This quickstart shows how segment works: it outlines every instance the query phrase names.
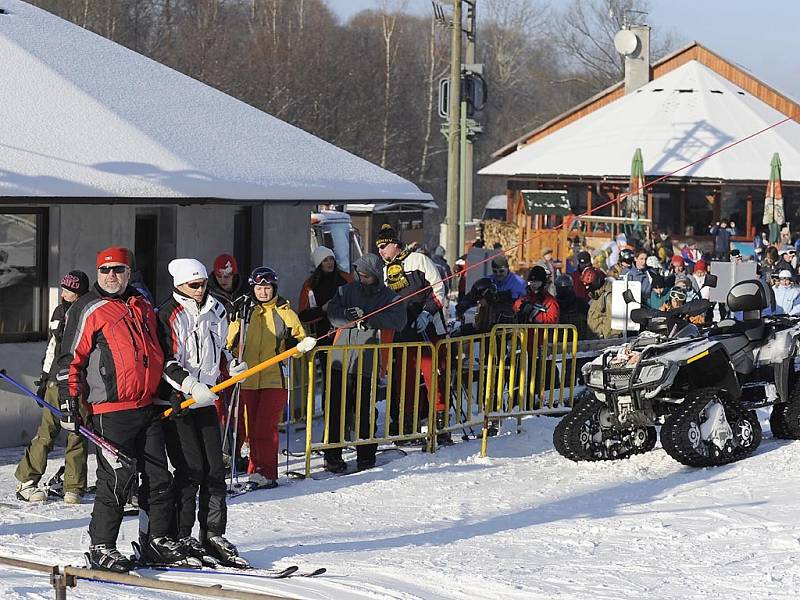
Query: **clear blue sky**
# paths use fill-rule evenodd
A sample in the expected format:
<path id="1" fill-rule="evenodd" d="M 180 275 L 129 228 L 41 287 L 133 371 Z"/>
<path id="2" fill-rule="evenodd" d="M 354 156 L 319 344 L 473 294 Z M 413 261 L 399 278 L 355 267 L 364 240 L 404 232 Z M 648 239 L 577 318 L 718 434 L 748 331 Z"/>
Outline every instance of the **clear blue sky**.
<path id="1" fill-rule="evenodd" d="M 654 28 L 674 31 L 686 42 L 696 40 L 725 58 L 747 69 L 764 82 L 800 102 L 800 34 L 797 27 L 800 22 L 800 0 L 651 0 L 651 13 L 645 20 Z M 329 5 L 344 21 L 363 9 L 378 7 L 380 0 L 326 0 Z M 406 0 L 407 10 L 420 14 L 429 14 L 432 10 L 430 0 Z M 551 6 L 558 8 L 566 4 L 566 0 L 548 0 Z M 478 0 L 478 26 L 480 27 L 480 0 Z M 449 0 L 439 0 L 443 4 L 449 4 Z M 399 0 L 392 0 L 395 5 Z"/>

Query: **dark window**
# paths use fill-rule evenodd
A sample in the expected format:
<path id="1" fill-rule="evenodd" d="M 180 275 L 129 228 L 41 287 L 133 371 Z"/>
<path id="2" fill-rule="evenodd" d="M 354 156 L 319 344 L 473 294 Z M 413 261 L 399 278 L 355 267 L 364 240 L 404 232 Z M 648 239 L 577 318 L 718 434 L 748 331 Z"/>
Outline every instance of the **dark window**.
<path id="1" fill-rule="evenodd" d="M 45 209 L 15 208 L 0 208 L 0 342 L 34 341 L 44 339 L 49 315 L 46 314 L 47 298 L 46 260 L 47 244 L 47 214 Z"/>

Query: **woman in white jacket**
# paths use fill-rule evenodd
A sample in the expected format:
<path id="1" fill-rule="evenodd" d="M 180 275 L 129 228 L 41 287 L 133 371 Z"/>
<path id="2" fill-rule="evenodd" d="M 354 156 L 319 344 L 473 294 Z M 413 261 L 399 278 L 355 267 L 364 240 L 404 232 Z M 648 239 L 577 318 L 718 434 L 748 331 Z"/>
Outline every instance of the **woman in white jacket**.
<path id="1" fill-rule="evenodd" d="M 212 565 L 214 560 L 230 566 L 246 568 L 248 564 L 224 536 L 227 523 L 225 468 L 223 463 L 220 427 L 215 402 L 217 395 L 210 390 L 219 380 L 221 360 L 225 359 L 232 376 L 247 369 L 246 363 L 236 361 L 224 347 L 228 331 L 228 318 L 224 305 L 207 292 L 208 275 L 203 264 L 194 259 L 174 259 L 168 267 L 174 281 L 173 296 L 161 306 L 158 313 L 159 336 L 165 357 L 163 380 L 159 393 L 161 404 L 171 404 L 175 412 L 165 424 L 165 435 L 169 459 L 175 469 L 174 480 L 176 535 L 190 554 Z M 189 409 L 180 410 L 180 402 L 190 396 L 196 401 Z M 191 536 L 196 512 L 200 528 L 199 540 Z"/>

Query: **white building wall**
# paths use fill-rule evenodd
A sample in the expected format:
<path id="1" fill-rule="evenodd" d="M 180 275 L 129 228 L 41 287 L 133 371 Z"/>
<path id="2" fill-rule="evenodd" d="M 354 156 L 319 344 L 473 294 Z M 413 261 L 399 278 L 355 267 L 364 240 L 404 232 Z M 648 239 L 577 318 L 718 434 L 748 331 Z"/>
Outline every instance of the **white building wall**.
<path id="1" fill-rule="evenodd" d="M 76 205 L 62 204 L 50 209 L 50 244 L 48 264 L 48 284 L 50 288 L 50 305 L 47 310 L 48 317 L 59 300 L 58 284 L 62 274 L 73 269 L 85 270 L 93 285 L 97 252 L 107 246 L 118 245 L 133 249 L 135 245 L 135 218 L 138 211 L 153 210 L 153 206 L 120 204 L 114 205 Z M 278 271 L 280 292 L 296 308 L 299 291 L 309 272 L 309 248 L 310 206 L 267 205 L 253 213 L 260 216 L 253 226 L 253 248 L 262 250 L 253 256 L 253 262 L 270 266 Z M 233 207 L 225 205 L 195 206 L 176 206 L 175 257 L 196 257 L 210 268 L 216 255 L 233 250 Z M 35 402 L 22 394 L 10 391 L 8 385 L 0 384 L 0 448 L 26 445 L 34 435 L 41 413 Z M 0 367 L 30 388 L 38 377 L 45 346 L 43 342 L 30 343 L 0 344 Z M 159 264 L 169 262 L 162 256 Z"/>

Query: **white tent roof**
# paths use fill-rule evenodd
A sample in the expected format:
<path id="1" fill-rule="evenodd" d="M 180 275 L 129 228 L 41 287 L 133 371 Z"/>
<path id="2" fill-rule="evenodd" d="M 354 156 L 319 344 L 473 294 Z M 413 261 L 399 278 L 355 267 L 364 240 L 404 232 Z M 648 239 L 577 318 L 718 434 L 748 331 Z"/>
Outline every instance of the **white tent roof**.
<path id="1" fill-rule="evenodd" d="M 751 135 L 787 117 L 751 95 L 696 60 L 692 60 L 639 89 L 498 160 L 479 171 L 480 175 L 545 175 L 599 177 L 628 177 L 636 147 L 642 148 L 645 172 L 649 176 L 665 175 L 733 142 Z M 800 181 L 800 123 L 789 121 L 678 173 L 676 177 L 708 178 L 723 180 L 765 180 L 769 178 L 771 157 L 775 151 L 781 154 L 782 176 L 785 181 Z"/>
<path id="2" fill-rule="evenodd" d="M 0 0 L 0 7 L 11 14 L 0 14 L 0 197 L 71 197 L 202 198 L 309 201 L 365 201 L 428 200 L 432 198 L 408 181 L 176 71 L 19 0 Z"/>

